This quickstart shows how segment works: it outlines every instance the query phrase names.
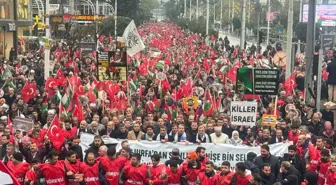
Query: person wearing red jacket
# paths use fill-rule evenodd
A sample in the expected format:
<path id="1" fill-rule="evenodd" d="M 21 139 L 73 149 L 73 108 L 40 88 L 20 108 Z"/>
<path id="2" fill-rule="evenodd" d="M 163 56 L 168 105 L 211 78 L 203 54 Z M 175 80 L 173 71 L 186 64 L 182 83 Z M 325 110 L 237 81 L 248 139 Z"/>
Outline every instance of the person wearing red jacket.
<path id="1" fill-rule="evenodd" d="M 66 175 L 64 165 L 64 161 L 58 161 L 58 158 L 59 156 L 57 151 L 51 151 L 48 155 L 48 161 L 49 163 L 40 164 L 41 176 L 45 178 L 46 184 L 51 185 L 65 185 L 65 177 Z"/>
<path id="2" fill-rule="evenodd" d="M 231 172 L 231 167 L 230 162 L 226 161 L 224 161 L 221 166 L 222 168 L 220 174 L 219 181 L 218 185 L 230 185 L 232 179 L 234 175 L 234 172 Z"/>
<path id="3" fill-rule="evenodd" d="M 100 171 L 99 175 L 101 180 L 100 180 L 102 185 L 107 185 L 118 184 L 119 180 L 120 173 L 121 171 L 124 167 L 127 160 L 126 158 L 121 156 L 117 157 L 116 155 L 116 151 L 115 147 L 109 147 L 107 152 L 107 156 L 100 158 L 99 171 Z"/>
<path id="4" fill-rule="evenodd" d="M 121 178 L 124 182 L 124 185 L 142 185 L 146 184 L 153 185 L 153 181 L 149 178 L 151 177 L 150 171 L 147 165 L 143 164 L 140 163 L 141 159 L 141 155 L 136 153 L 134 153 L 131 158 L 131 165 L 126 165 L 122 172 Z"/>
<path id="5" fill-rule="evenodd" d="M 247 169 L 245 164 L 243 162 L 240 162 L 236 163 L 235 171 L 235 175 L 233 176 L 231 184 L 232 182 L 232 184 L 241 185 L 246 185 L 248 184 L 251 177 L 251 175 L 247 175 L 246 169 Z"/>
<path id="6" fill-rule="evenodd" d="M 310 143 L 309 144 L 309 140 L 306 140 L 306 136 L 305 135 L 301 135 L 298 137 L 297 148 L 297 154 L 303 159 L 309 160 L 307 162 L 306 168 L 307 166 L 307 171 L 315 172 L 316 170 L 319 158 L 318 157 L 318 153 L 315 147 Z"/>
<path id="7" fill-rule="evenodd" d="M 187 182 L 185 183 L 188 184 L 195 184 L 197 180 L 197 177 L 200 172 L 204 171 L 201 164 L 197 159 L 197 155 L 196 152 L 189 152 L 187 158 L 187 162 L 182 163 L 182 180 Z"/>
<path id="8" fill-rule="evenodd" d="M 99 164 L 95 159 L 95 157 L 93 153 L 91 152 L 92 153 L 88 153 L 86 162 L 81 164 L 80 169 L 80 173 L 84 174 L 83 175 L 83 179 L 86 185 L 100 185 L 99 176 Z"/>
<path id="9" fill-rule="evenodd" d="M 318 170 L 318 184 L 323 185 L 324 185 L 327 177 L 327 173 L 329 169 L 330 163 L 330 152 L 326 149 L 322 149 L 321 151 L 321 155 L 319 163 L 317 168 Z"/>
<path id="10" fill-rule="evenodd" d="M 25 184 L 34 185 L 36 185 L 37 184 L 38 176 L 40 173 L 40 160 L 36 158 L 35 157 L 32 161 L 32 167 L 27 173 L 25 177 Z"/>
<path id="11" fill-rule="evenodd" d="M 197 147 L 196 150 L 197 159 L 200 163 L 202 165 L 203 173 L 205 168 L 206 162 L 210 161 L 209 160 L 209 159 L 210 158 L 206 157 L 206 153 L 205 150 L 207 150 L 203 147 Z"/>
<path id="12" fill-rule="evenodd" d="M 326 185 L 335 185 L 336 183 L 336 161 L 334 158 L 331 162 L 330 167 L 327 173 Z"/>
<path id="13" fill-rule="evenodd" d="M 77 159 L 76 152 L 75 152 L 71 150 L 67 152 L 67 156 L 65 161 L 64 162 L 65 172 L 66 170 L 67 176 L 66 183 L 67 185 L 71 185 L 78 184 L 79 179 L 78 178 L 80 175 L 79 171 L 80 171 L 81 162 L 78 160 Z"/>
<path id="14" fill-rule="evenodd" d="M 208 161 L 207 163 L 206 161 L 205 171 L 200 173 L 197 178 L 196 184 L 199 185 L 217 185 L 219 181 L 219 175 L 215 173 L 214 168 L 214 163 L 212 161 Z"/>
<path id="15" fill-rule="evenodd" d="M 174 160 L 175 161 L 171 161 L 169 165 L 169 168 L 167 172 L 168 177 L 168 181 L 167 184 L 170 185 L 179 185 L 181 184 L 181 180 L 182 174 L 181 168 L 178 168 L 179 164 L 178 165 L 178 161 Z"/>
<path id="16" fill-rule="evenodd" d="M 288 132 L 288 139 L 289 141 L 293 141 L 293 144 L 296 145 L 298 140 L 298 138 L 300 134 L 298 130 L 299 126 L 297 124 L 293 124 L 292 123 L 291 128 Z"/>
<path id="17" fill-rule="evenodd" d="M 30 165 L 28 163 L 24 162 L 23 161 L 23 155 L 21 153 L 17 152 L 15 154 L 14 152 L 12 159 L 12 164 L 14 165 L 8 165 L 8 167 L 12 170 L 13 174 L 17 179 L 18 181 L 21 185 L 24 185 L 25 176 L 26 174 L 29 170 Z"/>
<path id="18" fill-rule="evenodd" d="M 155 154 L 151 156 L 152 163 L 152 167 L 151 165 L 150 170 L 154 185 L 158 185 L 165 184 L 167 181 L 167 170 L 168 172 L 166 165 L 160 162 L 160 160 L 161 156 L 159 154 Z"/>

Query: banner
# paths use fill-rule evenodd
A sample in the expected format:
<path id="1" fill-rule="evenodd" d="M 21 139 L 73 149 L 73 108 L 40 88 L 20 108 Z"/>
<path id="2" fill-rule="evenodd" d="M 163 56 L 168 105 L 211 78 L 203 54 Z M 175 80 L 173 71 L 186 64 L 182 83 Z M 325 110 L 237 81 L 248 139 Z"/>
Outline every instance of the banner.
<path id="1" fill-rule="evenodd" d="M 122 37 L 123 37 L 126 42 L 127 48 L 127 53 L 129 56 L 133 56 L 137 53 L 145 49 L 145 46 L 137 30 L 137 29 L 133 19 L 125 29 Z"/>
<path id="2" fill-rule="evenodd" d="M 252 127 L 255 126 L 256 120 L 257 106 L 257 102 L 240 102 L 236 101 L 238 102 L 231 102 L 231 121 L 232 125 L 243 125 Z"/>
<path id="3" fill-rule="evenodd" d="M 325 52 L 325 53 L 329 51 L 329 50 L 333 48 L 334 42 L 334 35 L 321 35 L 322 39 L 322 44 L 323 52 Z"/>
<path id="4" fill-rule="evenodd" d="M 243 68 L 238 68 L 237 73 L 237 80 L 236 89 L 237 93 L 251 94 L 260 95 L 276 95 L 278 94 L 279 82 L 280 71 L 276 69 L 265 69 Z"/>
<path id="5" fill-rule="evenodd" d="M 27 118 L 15 117 L 13 121 L 13 124 L 14 130 L 20 130 L 25 132 L 29 132 L 33 127 L 33 120 L 29 118 Z"/>
<path id="6" fill-rule="evenodd" d="M 91 53 L 94 51 L 96 51 L 96 43 L 90 42 L 81 42 L 80 44 L 79 42 L 80 53 L 81 59 L 85 59 L 90 57 Z"/>
<path id="7" fill-rule="evenodd" d="M 102 52 L 98 52 L 97 54 L 98 68 L 98 78 L 100 81 L 105 80 L 126 81 L 127 77 L 127 54 L 125 50 L 126 49 L 121 49 L 116 51 Z"/>
<path id="8" fill-rule="evenodd" d="M 151 164 L 151 155 L 155 154 L 159 154 L 163 163 L 171 157 L 171 153 L 173 148 L 178 148 L 180 151 L 180 159 L 186 159 L 188 152 L 195 151 L 197 147 L 201 146 L 206 148 L 206 152 L 209 160 L 213 161 L 216 165 L 220 165 L 224 161 L 229 161 L 233 165 L 239 162 L 243 162 L 247 160 L 247 153 L 252 152 L 257 153 L 255 154 L 260 155 L 260 147 L 240 146 L 236 146 L 228 144 L 221 144 L 203 143 L 199 145 L 197 144 L 173 143 L 169 142 L 165 143 L 162 143 L 158 141 L 148 142 L 150 141 L 140 141 L 142 142 L 134 141 L 135 142 L 130 141 L 130 147 L 134 153 L 139 153 L 142 157 L 141 159 L 143 163 Z M 270 151 L 272 155 L 283 156 L 283 154 L 288 152 L 288 147 L 291 143 L 279 143 L 270 145 Z M 122 145 L 119 143 L 116 148 L 118 152 Z"/>
<path id="9" fill-rule="evenodd" d="M 163 143 L 159 141 L 133 141 L 129 140 L 130 146 L 133 153 L 139 153 L 142 157 L 142 162 L 150 164 L 152 159 L 150 157 L 154 154 L 159 154 L 163 163 L 171 157 L 171 153 L 173 148 L 178 148 L 180 151 L 180 159 L 186 159 L 188 152 L 195 151 L 197 147 L 201 146 L 206 148 L 206 153 L 210 160 L 219 165 L 224 161 L 229 161 L 233 166 L 238 162 L 242 162 L 246 161 L 247 153 L 252 152 L 257 153 L 255 154 L 260 155 L 260 147 L 240 146 L 236 146 L 229 144 L 223 144 L 201 143 L 200 145 L 196 144 L 176 143 L 169 142 Z M 271 154 L 279 157 L 283 156 L 283 154 L 288 152 L 288 146 L 292 144 L 291 142 L 287 143 L 281 143 L 273 144 L 269 145 Z M 82 133 L 80 137 L 80 145 L 82 148 L 84 157 L 86 151 L 93 142 L 94 138 L 94 134 Z M 103 138 L 104 144 L 117 144 L 116 149 L 118 152 L 121 148 L 121 141 L 113 138 Z"/>

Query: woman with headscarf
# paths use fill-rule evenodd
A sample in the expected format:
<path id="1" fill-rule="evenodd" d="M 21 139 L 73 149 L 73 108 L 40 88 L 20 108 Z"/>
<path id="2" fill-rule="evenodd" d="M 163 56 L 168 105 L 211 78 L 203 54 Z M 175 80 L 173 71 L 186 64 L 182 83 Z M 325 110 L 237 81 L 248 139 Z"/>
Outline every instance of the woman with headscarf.
<path id="1" fill-rule="evenodd" d="M 243 143 L 242 139 L 240 139 L 238 131 L 233 131 L 232 134 L 232 138 L 229 139 L 229 144 L 238 145 L 242 145 Z"/>

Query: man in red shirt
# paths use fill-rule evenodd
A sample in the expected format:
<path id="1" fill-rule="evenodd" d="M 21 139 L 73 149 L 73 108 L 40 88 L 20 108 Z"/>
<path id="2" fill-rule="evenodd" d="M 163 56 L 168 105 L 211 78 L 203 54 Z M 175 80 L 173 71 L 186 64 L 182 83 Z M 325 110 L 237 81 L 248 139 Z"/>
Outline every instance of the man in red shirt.
<path id="1" fill-rule="evenodd" d="M 214 168 L 214 163 L 212 161 L 208 161 L 207 163 L 206 161 L 205 172 L 202 172 L 198 175 L 196 184 L 199 185 L 217 185 L 219 181 L 219 175 L 215 173 Z"/>
<path id="2" fill-rule="evenodd" d="M 291 128 L 288 132 L 288 139 L 289 141 L 293 141 L 293 143 L 295 146 L 298 140 L 298 138 L 300 134 L 298 130 L 299 126 L 300 125 L 294 124 L 293 125 L 292 123 Z"/>
<path id="3" fill-rule="evenodd" d="M 323 185 L 324 185 L 327 177 L 327 173 L 329 169 L 330 165 L 330 152 L 326 149 L 322 149 L 321 151 L 321 155 L 319 163 L 317 168 L 318 170 L 318 184 Z"/>
<path id="4" fill-rule="evenodd" d="M 197 177 L 200 172 L 204 171 L 201 164 L 197 159 L 197 155 L 196 152 L 189 152 L 187 158 L 187 162 L 182 163 L 182 173 L 183 181 L 186 181 L 187 184 L 195 184 L 197 180 Z"/>
<path id="5" fill-rule="evenodd" d="M 219 185 L 230 185 L 233 175 L 234 177 L 234 172 L 231 172 L 231 167 L 230 162 L 226 161 L 224 161 L 221 166 L 222 168 L 222 170 L 220 174 L 219 181 Z"/>
<path id="6" fill-rule="evenodd" d="M 181 181 L 182 174 L 181 167 L 179 170 L 178 165 L 179 167 L 178 161 L 174 160 L 170 162 L 168 172 L 167 170 L 168 180 L 168 185 L 180 185 Z"/>
<path id="7" fill-rule="evenodd" d="M 107 152 L 107 156 L 100 158 L 100 162 L 99 167 L 100 174 L 99 175 L 101 180 L 101 184 L 104 185 L 118 184 L 119 182 L 119 178 L 122 167 L 123 169 L 127 160 L 125 157 L 121 156 L 117 157 L 115 147 L 109 147 Z"/>
<path id="8" fill-rule="evenodd" d="M 64 162 L 65 171 L 67 172 L 67 177 L 66 184 L 68 185 L 72 185 L 77 184 L 79 179 L 77 179 L 80 169 L 81 161 L 80 163 L 79 158 L 77 161 L 77 154 L 73 151 L 71 150 L 67 152 L 67 156 L 65 161 Z"/>
<path id="9" fill-rule="evenodd" d="M 236 162 L 235 173 L 235 174 L 233 178 L 232 179 L 232 183 L 238 185 L 246 185 L 248 184 L 251 177 L 251 175 L 247 175 L 246 169 L 247 169 L 245 164 L 242 162 L 238 162 L 237 164 Z"/>
<path id="10" fill-rule="evenodd" d="M 165 184 L 167 180 L 167 171 L 166 165 L 160 162 L 160 158 L 161 158 L 159 154 L 155 154 L 151 156 L 152 163 L 152 167 L 151 165 L 150 170 L 153 181 L 154 184 L 157 185 Z"/>
<path id="11" fill-rule="evenodd" d="M 131 158 L 131 165 L 127 165 L 124 169 L 121 177 L 124 182 L 124 185 L 142 185 L 147 184 L 152 185 L 154 184 L 152 180 L 150 178 L 151 176 L 150 171 L 147 165 L 143 164 L 141 164 L 141 155 L 136 153 L 134 153 Z"/>
<path id="12" fill-rule="evenodd" d="M 329 185 L 335 185 L 336 183 L 336 161 L 334 158 L 331 162 L 329 171 L 327 173 L 327 177 L 326 184 Z"/>
<path id="13" fill-rule="evenodd" d="M 206 153 L 205 150 L 207 150 L 203 147 L 197 147 L 196 150 L 197 159 L 201 164 L 204 170 L 207 161 L 209 161 L 209 159 L 210 158 L 206 157 Z"/>
<path id="14" fill-rule="evenodd" d="M 25 177 L 25 183 L 30 185 L 34 185 L 38 183 L 37 180 L 38 182 L 38 176 L 40 173 L 40 163 L 41 161 L 39 159 L 35 158 L 32 161 L 32 167 L 27 173 Z"/>
<path id="15" fill-rule="evenodd" d="M 13 174 L 17 179 L 20 184 L 23 185 L 24 185 L 24 181 L 26 173 L 30 170 L 29 169 L 30 165 L 28 164 L 29 163 L 23 162 L 23 155 L 21 153 L 17 152 L 13 154 L 13 156 L 12 161 L 13 165 L 9 164 L 8 167 L 12 170 Z"/>
<path id="16" fill-rule="evenodd" d="M 48 155 L 48 163 L 41 164 L 40 168 L 41 170 L 41 174 L 45 179 L 46 183 L 49 185 L 65 185 L 65 177 L 66 175 L 64 165 L 64 161 L 58 161 L 58 158 L 59 156 L 57 151 L 51 151 Z"/>
<path id="17" fill-rule="evenodd" d="M 83 175 L 83 179 L 86 185 L 100 185 L 99 176 L 99 164 L 95 159 L 95 157 L 93 153 L 92 152 L 87 154 L 87 160 L 83 163 L 81 164 L 80 169 L 80 173 L 84 174 Z"/>

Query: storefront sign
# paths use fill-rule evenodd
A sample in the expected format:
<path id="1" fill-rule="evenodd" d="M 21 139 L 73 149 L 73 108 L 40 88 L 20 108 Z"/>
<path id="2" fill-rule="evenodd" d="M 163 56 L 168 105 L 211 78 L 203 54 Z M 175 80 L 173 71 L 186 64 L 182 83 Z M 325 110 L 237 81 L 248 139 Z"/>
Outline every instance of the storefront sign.
<path id="1" fill-rule="evenodd" d="M 12 32 L 16 31 L 16 24 L 14 23 L 8 23 L 6 27 L 6 31 L 8 32 Z"/>

